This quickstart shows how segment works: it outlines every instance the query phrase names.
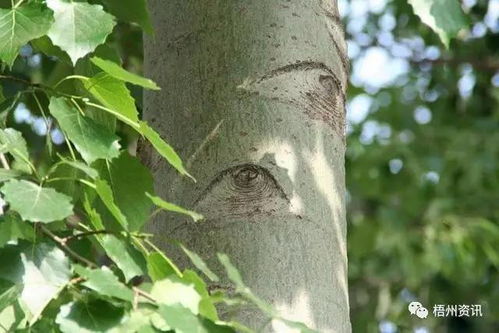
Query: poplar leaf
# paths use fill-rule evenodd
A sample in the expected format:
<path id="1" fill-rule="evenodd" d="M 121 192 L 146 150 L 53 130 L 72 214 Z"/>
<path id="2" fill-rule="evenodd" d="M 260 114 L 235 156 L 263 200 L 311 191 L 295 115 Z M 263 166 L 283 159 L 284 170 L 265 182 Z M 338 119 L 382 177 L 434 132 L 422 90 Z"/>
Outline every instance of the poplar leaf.
<path id="1" fill-rule="evenodd" d="M 178 171 L 183 175 L 187 176 L 194 180 L 195 180 L 187 171 L 184 166 L 181 159 L 172 147 L 161 138 L 160 135 L 145 122 L 140 122 L 140 126 L 138 131 L 151 143 L 158 153 L 162 156 Z"/>
<path id="2" fill-rule="evenodd" d="M 0 168 L 0 182 L 4 182 L 13 178 L 19 177 L 21 174 L 19 171 L 11 169 L 8 169 Z"/>
<path id="3" fill-rule="evenodd" d="M 161 304 L 170 305 L 179 304 L 188 309 L 192 313 L 196 315 L 199 313 L 199 304 L 201 297 L 192 284 L 186 284 L 179 279 L 172 276 L 171 278 L 165 279 L 154 283 L 150 293 L 157 302 Z"/>
<path id="4" fill-rule="evenodd" d="M 219 280 L 218 276 L 210 270 L 208 266 L 200 256 L 186 248 L 185 246 L 179 243 L 179 245 L 184 252 L 195 266 L 198 269 L 203 273 L 212 281 L 218 282 Z"/>
<path id="5" fill-rule="evenodd" d="M 115 25 L 114 17 L 103 10 L 102 6 L 98 5 L 93 5 L 83 2 L 76 2 L 65 0 L 47 0 L 47 6 L 54 11 L 54 23 L 48 32 L 48 34 L 54 45 L 58 46 L 63 50 L 67 52 L 74 65 L 77 60 L 94 50 L 99 45 L 105 42 L 106 38 L 112 31 Z"/>
<path id="6" fill-rule="evenodd" d="M 13 169 L 16 169 L 26 173 L 31 173 L 31 169 L 28 163 L 29 159 L 29 153 L 27 148 L 27 144 L 25 140 L 20 132 L 11 128 L 7 128 L 5 129 L 0 129 L 0 152 L 5 153 L 10 153 L 14 158 L 14 164 L 12 165 Z"/>
<path id="7" fill-rule="evenodd" d="M 116 332 L 115 327 L 119 325 L 123 320 L 124 310 L 122 307 L 117 307 L 101 299 L 92 299 L 86 302 L 84 301 L 70 302 L 60 307 L 60 310 L 55 319 L 55 321 L 59 326 L 60 331 L 64 333 L 93 333 Z"/>
<path id="8" fill-rule="evenodd" d="M 129 231 L 139 231 L 148 219 L 153 203 L 145 196 L 146 192 L 153 192 L 153 178 L 149 169 L 142 165 L 138 159 L 132 156 L 128 152 L 124 152 L 118 157 L 113 159 L 102 166 L 101 177 L 112 184 L 112 190 L 116 204 L 125 216 L 128 222 Z"/>
<path id="9" fill-rule="evenodd" d="M 147 7 L 146 0 L 104 0 L 108 7 L 110 12 L 117 17 L 122 20 L 139 24 L 146 33 L 152 34 L 153 30 L 149 14 Z"/>
<path id="10" fill-rule="evenodd" d="M 167 202 L 160 198 L 156 196 L 153 196 L 148 193 L 146 193 L 147 197 L 149 197 L 154 204 L 160 208 L 164 210 L 179 213 L 190 216 L 194 221 L 195 223 L 203 218 L 203 216 L 197 213 L 183 208 L 177 205 Z"/>
<path id="11" fill-rule="evenodd" d="M 24 180 L 17 180 L 13 179 L 5 183 L 0 190 L 3 194 L 6 202 L 10 203 L 10 208 L 19 213 L 24 220 L 47 223 L 55 221 L 61 220 L 73 214 L 73 206 L 71 202 L 71 198 L 50 188 L 44 188 L 34 183 Z"/>
<path id="12" fill-rule="evenodd" d="M 125 230 L 128 230 L 128 222 L 126 218 L 118 206 L 116 205 L 113 192 L 111 188 L 105 180 L 99 179 L 95 182 L 96 186 L 96 191 L 102 201 L 111 213 L 121 225 Z"/>
<path id="13" fill-rule="evenodd" d="M 134 124 L 138 123 L 138 114 L 134 100 L 124 82 L 115 78 L 104 72 L 101 72 L 88 80 L 84 81 L 84 87 L 100 102 L 106 107 L 115 112 L 119 119 L 129 124 Z"/>
<path id="14" fill-rule="evenodd" d="M 4 246 L 8 243 L 13 241 L 17 241 L 20 239 L 30 240 L 34 240 L 35 235 L 33 226 L 26 222 L 21 220 L 18 215 L 12 212 L 13 211 L 9 211 L 0 217 L 0 248 Z"/>
<path id="15" fill-rule="evenodd" d="M 101 69 L 108 74 L 115 78 L 132 84 L 141 86 L 148 89 L 156 90 L 160 89 L 155 82 L 149 79 L 140 76 L 130 72 L 126 70 L 119 65 L 111 61 L 102 59 L 98 57 L 91 58 L 92 63 Z"/>
<path id="16" fill-rule="evenodd" d="M 86 279 L 86 281 L 82 283 L 82 285 L 97 292 L 102 295 L 118 298 L 132 303 L 134 296 L 132 290 L 127 287 L 122 283 L 118 279 L 110 269 L 106 266 L 96 269 L 89 269 L 79 265 L 75 265 L 74 268 L 77 274 Z"/>
<path id="17" fill-rule="evenodd" d="M 91 118 L 83 116 L 67 99 L 60 97 L 61 98 L 51 97 L 49 107 L 51 113 L 57 120 L 61 128 L 67 135 L 69 139 L 74 145 L 85 161 L 89 164 L 98 159 L 111 159 L 119 155 L 119 148 L 118 137 L 109 131 L 103 126 L 97 123 Z"/>
<path id="18" fill-rule="evenodd" d="M 412 6 L 415 14 L 420 17 L 421 21 L 427 25 L 437 33 L 443 43 L 447 48 L 449 47 L 450 39 L 456 36 L 461 29 L 466 27 L 467 23 L 460 5 L 460 1 L 456 0 L 408 0 Z"/>
<path id="19" fill-rule="evenodd" d="M 4 61 L 8 66 L 12 66 L 19 52 L 20 48 L 31 40 L 38 38 L 46 34 L 50 27 L 53 21 L 53 12 L 37 2 L 30 2 L 16 8 L 6 9 L 0 9 L 0 59 Z"/>
<path id="20" fill-rule="evenodd" d="M 134 278 L 134 277 L 146 274 L 147 270 L 146 263 L 143 255 L 131 245 L 127 243 L 127 240 L 123 240 L 113 235 L 105 235 L 98 239 L 99 242 L 113 262 L 115 262 L 118 267 L 123 273 L 127 282 Z"/>
<path id="21" fill-rule="evenodd" d="M 68 284 L 71 277 L 71 270 L 69 264 L 69 260 L 63 251 L 51 244 L 43 243 L 34 244 L 33 243 L 20 246 L 6 246 L 0 250 L 0 261 L 4 265 L 0 271 L 0 279 L 9 281 L 15 284 L 21 285 L 22 289 L 19 299 L 22 301 L 24 312 L 26 313 L 28 321 L 32 323 L 36 321 L 50 301 L 56 297 L 64 287 Z"/>
<path id="22" fill-rule="evenodd" d="M 153 281 L 158 281 L 166 278 L 169 276 L 174 274 L 178 276 L 182 276 L 182 274 L 175 264 L 167 257 L 163 253 L 159 252 L 151 252 L 147 257 L 147 264 L 148 272 L 150 276 Z"/>

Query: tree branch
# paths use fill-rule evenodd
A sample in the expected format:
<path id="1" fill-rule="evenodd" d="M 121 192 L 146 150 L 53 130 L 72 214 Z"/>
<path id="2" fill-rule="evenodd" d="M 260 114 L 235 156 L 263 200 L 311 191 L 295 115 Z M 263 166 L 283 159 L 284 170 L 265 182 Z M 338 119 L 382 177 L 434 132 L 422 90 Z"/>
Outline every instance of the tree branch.
<path id="1" fill-rule="evenodd" d="M 78 254 L 66 245 L 65 241 L 56 235 L 54 234 L 44 226 L 38 223 L 37 225 L 39 226 L 40 230 L 58 245 L 58 247 L 74 259 L 88 266 L 93 268 L 97 268 L 98 266 L 94 263 L 83 257 Z"/>

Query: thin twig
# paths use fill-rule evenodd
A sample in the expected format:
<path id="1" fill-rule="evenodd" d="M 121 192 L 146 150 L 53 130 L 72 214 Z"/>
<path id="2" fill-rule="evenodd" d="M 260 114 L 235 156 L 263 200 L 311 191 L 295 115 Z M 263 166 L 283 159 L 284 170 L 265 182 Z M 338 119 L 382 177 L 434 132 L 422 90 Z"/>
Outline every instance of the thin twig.
<path id="1" fill-rule="evenodd" d="M 85 280 L 85 278 L 81 277 L 76 277 L 72 279 L 71 279 L 69 283 L 75 285 L 73 284 L 77 284 Z"/>
<path id="2" fill-rule="evenodd" d="M 78 238 L 86 237 L 94 235 L 103 234 L 120 234 L 115 232 L 106 230 L 95 230 L 93 231 L 83 232 L 70 236 L 68 236 L 62 239 L 62 241 L 64 241 L 66 243 L 75 239 L 80 239 Z"/>
<path id="3" fill-rule="evenodd" d="M 147 299 L 155 303 L 157 303 L 156 299 L 154 299 L 154 297 L 148 293 L 142 290 L 137 287 L 133 286 L 135 287 L 132 287 L 133 291 Z"/>
<path id="4" fill-rule="evenodd" d="M 10 80 L 16 82 L 18 82 L 33 88 L 33 89 L 42 91 L 48 96 L 49 96 L 47 92 L 48 91 L 58 95 L 76 99 L 82 99 L 85 97 L 65 93 L 58 90 L 50 86 L 45 85 L 40 83 L 34 83 L 17 77 L 6 75 L 4 75 L 0 74 L 0 79 Z"/>
<path id="5" fill-rule="evenodd" d="M 0 79 L 4 79 L 13 81 L 17 82 L 22 83 L 29 86 L 40 86 L 37 84 L 35 84 L 31 82 L 17 77 L 6 75 L 0 75 Z"/>
<path id="6" fill-rule="evenodd" d="M 4 169 L 10 170 L 10 167 L 8 162 L 4 154 L 2 153 L 0 153 L 0 161 Z"/>
<path id="7" fill-rule="evenodd" d="M 50 238 L 65 252 L 76 260 L 81 262 L 88 266 L 93 268 L 97 268 L 98 266 L 94 263 L 83 257 L 78 254 L 66 245 L 65 241 L 61 238 L 54 234 L 44 226 L 40 224 L 38 224 L 39 227 L 42 232 Z"/>

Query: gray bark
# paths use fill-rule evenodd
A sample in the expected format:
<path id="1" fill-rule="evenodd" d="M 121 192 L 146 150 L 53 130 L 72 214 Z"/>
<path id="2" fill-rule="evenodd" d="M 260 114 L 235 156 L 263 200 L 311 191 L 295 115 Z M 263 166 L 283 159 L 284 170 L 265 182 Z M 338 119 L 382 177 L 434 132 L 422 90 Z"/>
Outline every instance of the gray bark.
<path id="1" fill-rule="evenodd" d="M 155 36 L 145 40 L 145 72 L 162 86 L 161 93 L 146 93 L 144 117 L 177 150 L 198 182 L 181 177 L 159 158 L 146 150 L 142 155 L 154 171 L 156 190 L 162 197 L 202 213 L 206 219 L 196 224 L 174 215 L 160 215 L 150 226 L 158 244 L 177 260 L 187 266 L 186 258 L 168 244 L 167 239 L 178 239 L 201 256 L 221 275 L 222 270 L 216 259 L 216 252 L 226 253 L 239 269 L 246 283 L 257 294 L 275 306 L 285 318 L 301 321 L 324 332 L 350 332 L 348 303 L 344 171 L 344 104 L 348 67 L 344 37 L 335 2 L 316 0 L 228 0 L 221 1 L 193 0 L 152 0 L 150 7 L 156 29 Z M 264 319 L 258 312 L 248 310 L 238 313 L 238 318 L 253 328 L 259 328 Z M 274 321 L 266 330 L 288 332 Z"/>

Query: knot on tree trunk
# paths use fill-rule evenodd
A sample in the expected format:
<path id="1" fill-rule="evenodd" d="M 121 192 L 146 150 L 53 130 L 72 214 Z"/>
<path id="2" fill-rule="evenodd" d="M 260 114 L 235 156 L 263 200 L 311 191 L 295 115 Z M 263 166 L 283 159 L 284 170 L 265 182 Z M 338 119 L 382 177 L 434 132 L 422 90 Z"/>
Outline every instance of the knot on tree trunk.
<path id="1" fill-rule="evenodd" d="M 283 205 L 289 205 L 289 201 L 283 190 L 274 177 L 266 168 L 255 164 L 241 164 L 221 171 L 218 175 L 203 192 L 196 203 L 196 209 L 203 213 L 208 218 L 211 216 L 215 218 L 224 217 L 249 217 L 264 214 L 270 215 L 274 213 Z M 219 208 L 214 212 L 213 207 Z"/>

